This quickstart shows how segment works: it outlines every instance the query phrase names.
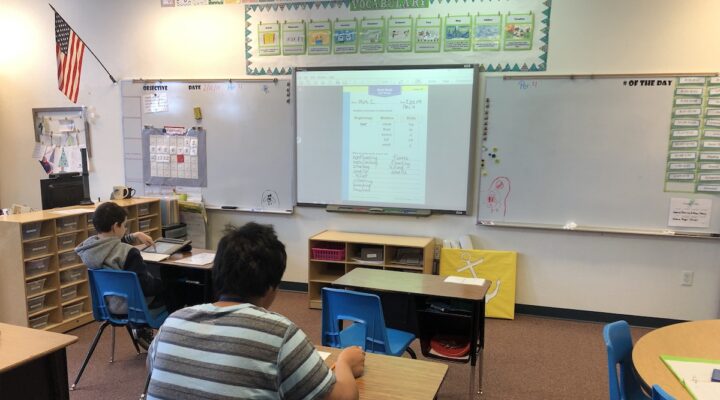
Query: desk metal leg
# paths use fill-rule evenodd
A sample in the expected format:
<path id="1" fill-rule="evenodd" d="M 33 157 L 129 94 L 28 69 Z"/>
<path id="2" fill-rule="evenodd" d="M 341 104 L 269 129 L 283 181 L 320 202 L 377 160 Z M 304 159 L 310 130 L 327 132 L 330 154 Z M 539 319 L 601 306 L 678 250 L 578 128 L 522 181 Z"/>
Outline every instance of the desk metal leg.
<path id="1" fill-rule="evenodd" d="M 472 328 L 472 342 L 473 344 L 471 352 L 471 382 L 474 382 L 474 371 L 477 366 L 478 368 L 478 387 L 476 393 L 471 392 L 471 396 L 475 395 L 479 396 L 483 394 L 483 374 L 484 342 L 485 310 L 485 298 L 475 303 L 473 310 L 473 316 L 474 322 Z"/>

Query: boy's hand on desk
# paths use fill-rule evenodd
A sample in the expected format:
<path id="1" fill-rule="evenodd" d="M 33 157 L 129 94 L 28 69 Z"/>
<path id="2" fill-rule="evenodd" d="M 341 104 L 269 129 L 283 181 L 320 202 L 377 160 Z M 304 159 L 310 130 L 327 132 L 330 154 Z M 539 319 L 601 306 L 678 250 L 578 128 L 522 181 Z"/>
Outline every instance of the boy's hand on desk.
<path id="1" fill-rule="evenodd" d="M 155 243 L 151 237 L 143 232 L 136 232 L 132 234 L 132 235 L 136 244 L 142 244 L 148 246 L 154 246 Z"/>
<path id="2" fill-rule="evenodd" d="M 339 355 L 337 359 L 337 363 L 341 362 L 345 363 L 350 367 L 355 378 L 358 378 L 363 375 L 364 371 L 365 353 L 361 348 L 357 346 L 353 346 L 344 349 Z"/>

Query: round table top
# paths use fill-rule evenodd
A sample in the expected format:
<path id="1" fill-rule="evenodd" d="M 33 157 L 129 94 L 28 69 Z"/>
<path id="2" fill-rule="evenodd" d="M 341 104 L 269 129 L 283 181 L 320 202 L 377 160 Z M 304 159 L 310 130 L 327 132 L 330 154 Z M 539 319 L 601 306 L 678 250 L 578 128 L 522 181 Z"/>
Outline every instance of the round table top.
<path id="1" fill-rule="evenodd" d="M 658 384 L 678 400 L 686 399 L 692 400 L 691 396 L 660 358 L 663 355 L 720 360 L 720 320 L 703 320 L 674 324 L 651 331 L 640 338 L 634 346 L 632 356 L 634 366 L 639 376 L 648 387 Z"/>

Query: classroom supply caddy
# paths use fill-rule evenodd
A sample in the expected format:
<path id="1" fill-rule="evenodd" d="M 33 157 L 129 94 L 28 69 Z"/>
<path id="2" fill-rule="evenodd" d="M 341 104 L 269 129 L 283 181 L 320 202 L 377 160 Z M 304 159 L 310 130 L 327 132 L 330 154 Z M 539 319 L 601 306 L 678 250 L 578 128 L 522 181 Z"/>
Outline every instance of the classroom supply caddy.
<path id="1" fill-rule="evenodd" d="M 86 267 L 75 253 L 74 248 L 88 237 L 96 234 L 92 222 L 92 216 L 95 206 L 83 207 L 71 207 L 6 216 L 0 216 L 0 251 L 3 255 L 0 259 L 0 322 L 59 332 L 68 331 L 93 320 Z M 160 223 L 159 204 L 157 199 L 131 199 L 114 201 L 127 210 L 129 232 L 141 230 L 154 238 L 160 238 Z"/>
<path id="2" fill-rule="evenodd" d="M 356 267 L 383 269 L 408 272 L 425 273 L 432 273 L 434 239 L 429 237 L 396 236 L 330 231 L 325 231 L 311 237 L 309 241 L 308 294 L 310 308 L 322 308 L 321 292 L 323 287 L 329 287 L 331 283 Z M 363 257 L 363 249 L 376 249 L 375 253 L 382 255 L 377 259 L 369 260 Z M 408 258 L 408 254 L 414 255 Z"/>

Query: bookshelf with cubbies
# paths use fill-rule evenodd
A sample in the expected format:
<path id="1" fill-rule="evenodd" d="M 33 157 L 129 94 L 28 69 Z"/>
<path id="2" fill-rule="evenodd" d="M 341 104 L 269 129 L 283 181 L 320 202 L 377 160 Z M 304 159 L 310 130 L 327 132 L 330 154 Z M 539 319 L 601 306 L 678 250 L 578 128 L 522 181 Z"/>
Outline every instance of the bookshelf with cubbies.
<path id="1" fill-rule="evenodd" d="M 308 290 L 309 308 L 322 308 L 321 292 L 323 287 L 328 287 L 336 280 L 353 269 L 359 267 L 432 274 L 434 239 L 430 237 L 400 236 L 357 233 L 334 231 L 325 231 L 313 236 L 309 239 Z"/>
<path id="2" fill-rule="evenodd" d="M 83 206 L 41 211 L 0 217 L 0 272 L 0 322 L 59 332 L 66 332 L 93 320 L 91 299 L 86 267 L 74 251 L 75 246 L 96 233 L 92 223 L 92 216 L 95 206 Z M 159 199 L 129 199 L 114 201 L 128 210 L 128 225 L 130 233 L 141 230 L 156 239 L 161 236 Z"/>

